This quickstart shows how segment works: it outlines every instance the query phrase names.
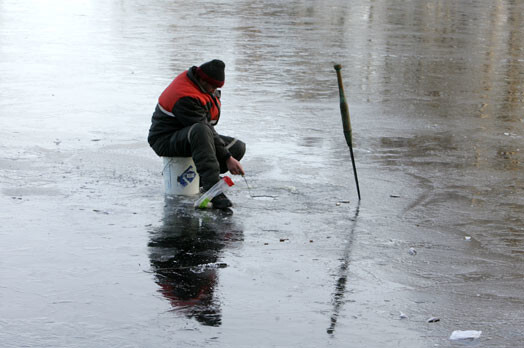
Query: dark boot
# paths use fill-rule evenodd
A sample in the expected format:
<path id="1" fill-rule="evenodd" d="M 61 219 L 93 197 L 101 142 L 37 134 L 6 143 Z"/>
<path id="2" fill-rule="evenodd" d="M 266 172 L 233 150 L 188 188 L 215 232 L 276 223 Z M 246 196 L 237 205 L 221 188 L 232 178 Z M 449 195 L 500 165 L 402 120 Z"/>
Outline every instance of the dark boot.
<path id="1" fill-rule="evenodd" d="M 224 195 L 226 194 L 221 193 L 213 198 L 211 201 L 213 208 L 218 209 L 225 209 L 233 206 L 232 202 Z"/>

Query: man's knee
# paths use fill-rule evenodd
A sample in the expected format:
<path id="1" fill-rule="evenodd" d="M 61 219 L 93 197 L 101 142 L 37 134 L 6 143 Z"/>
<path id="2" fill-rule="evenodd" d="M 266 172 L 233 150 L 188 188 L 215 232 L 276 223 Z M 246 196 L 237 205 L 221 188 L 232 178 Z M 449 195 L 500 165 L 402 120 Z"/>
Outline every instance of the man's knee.
<path id="1" fill-rule="evenodd" d="M 204 124 L 200 123 L 196 123 L 191 126 L 189 131 L 188 134 L 188 139 L 190 143 L 200 142 L 212 139 L 213 139 L 213 133 L 211 129 L 211 128 Z"/>
<path id="2" fill-rule="evenodd" d="M 240 160 L 242 159 L 246 151 L 246 144 L 243 142 L 239 140 L 235 140 L 237 141 L 231 146 L 229 150 L 232 155 L 235 159 Z"/>

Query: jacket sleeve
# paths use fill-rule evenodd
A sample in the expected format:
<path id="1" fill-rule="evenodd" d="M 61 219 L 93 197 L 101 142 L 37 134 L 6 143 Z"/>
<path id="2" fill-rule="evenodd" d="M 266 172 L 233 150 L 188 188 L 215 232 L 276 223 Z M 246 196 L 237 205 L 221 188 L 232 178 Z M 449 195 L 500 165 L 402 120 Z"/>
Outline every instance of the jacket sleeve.
<path id="1" fill-rule="evenodd" d="M 177 101 L 173 108 L 172 112 L 180 123 L 185 127 L 188 127 L 196 123 L 201 123 L 206 125 L 212 130 L 215 146 L 217 158 L 220 161 L 224 161 L 230 157 L 231 153 L 227 150 L 224 142 L 220 136 L 209 122 L 208 117 L 208 111 L 197 99 L 189 97 L 183 97 Z"/>
<path id="2" fill-rule="evenodd" d="M 185 127 L 191 126 L 195 123 L 207 123 L 207 117 L 208 111 L 197 99 L 189 97 L 183 97 L 178 100 L 173 107 L 172 113 L 173 113 L 178 121 Z"/>

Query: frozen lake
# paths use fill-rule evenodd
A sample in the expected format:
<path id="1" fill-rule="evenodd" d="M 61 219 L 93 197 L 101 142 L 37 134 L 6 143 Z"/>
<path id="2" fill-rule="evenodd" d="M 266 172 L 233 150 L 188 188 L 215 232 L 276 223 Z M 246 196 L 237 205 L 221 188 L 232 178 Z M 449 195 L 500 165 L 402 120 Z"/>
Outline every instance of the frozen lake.
<path id="1" fill-rule="evenodd" d="M 477 347 L 522 347 L 524 328 L 524 3 L 518 1 L 341 1 L 176 1 L 0 0 L 0 245 L 0 347 L 452 347 L 464 345 L 448 339 L 454 330 L 482 330 L 482 336 L 470 344 Z M 161 163 L 146 142 L 150 119 L 160 93 L 179 72 L 217 57 L 227 65 L 218 132 L 240 138 L 248 144 L 243 164 L 251 191 L 239 176 L 229 194 L 235 205 L 233 216 L 191 209 L 193 198 L 164 198 Z M 358 202 L 348 149 L 342 131 L 334 63 L 340 63 L 349 105 L 362 201 Z"/>

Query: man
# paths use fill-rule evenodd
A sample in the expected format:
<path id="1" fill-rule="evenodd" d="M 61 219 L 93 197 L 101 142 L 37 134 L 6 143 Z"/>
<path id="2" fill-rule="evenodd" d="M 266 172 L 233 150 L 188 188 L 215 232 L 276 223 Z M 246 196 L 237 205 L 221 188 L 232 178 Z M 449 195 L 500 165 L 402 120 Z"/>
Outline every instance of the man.
<path id="1" fill-rule="evenodd" d="M 169 157 L 184 156 L 193 158 L 205 192 L 221 179 L 219 175 L 229 170 L 231 174 L 244 175 L 243 167 L 239 162 L 245 152 L 245 144 L 234 138 L 218 134 L 214 127 L 220 118 L 220 90 L 216 89 L 223 86 L 225 78 L 224 72 L 225 66 L 224 62 L 215 59 L 198 66 L 194 66 L 177 76 L 159 97 L 158 103 L 152 117 L 152 123 L 149 131 L 148 142 L 157 155 Z M 224 194 L 220 194 L 211 201 L 214 208 L 222 209 L 231 207 L 232 203 Z"/>

